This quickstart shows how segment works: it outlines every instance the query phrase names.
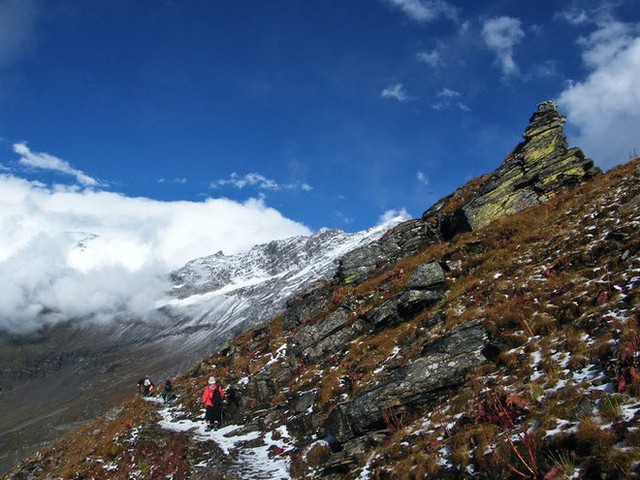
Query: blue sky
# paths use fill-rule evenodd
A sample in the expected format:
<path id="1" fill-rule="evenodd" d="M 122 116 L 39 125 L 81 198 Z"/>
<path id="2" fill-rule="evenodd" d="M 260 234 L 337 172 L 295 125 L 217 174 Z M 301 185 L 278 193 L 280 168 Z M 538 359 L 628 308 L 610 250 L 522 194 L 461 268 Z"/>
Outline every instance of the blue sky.
<path id="1" fill-rule="evenodd" d="M 311 234 L 322 227 L 362 230 L 395 216 L 415 217 L 468 179 L 494 170 L 521 139 L 521 134 L 538 102 L 554 98 L 568 118 L 569 143 L 578 145 L 604 169 L 625 161 L 640 145 L 640 3 L 629 0 L 607 1 L 530 2 L 433 0 L 263 1 L 179 0 L 0 0 L 0 279 L 0 330 L 23 331 L 75 317 L 108 322 L 114 315 L 149 314 L 170 289 L 167 273 L 193 259 L 218 252 L 233 254 L 272 240 Z"/>
<path id="2" fill-rule="evenodd" d="M 164 202 L 225 197 L 242 203 L 252 197 L 311 230 L 329 226 L 353 231 L 373 226 L 385 212 L 394 211 L 416 216 L 469 178 L 494 170 L 517 142 L 537 102 L 555 97 L 570 117 L 569 138 L 606 167 L 626 160 L 639 143 L 632 133 L 640 130 L 638 90 L 627 85 L 621 62 L 637 80 L 640 10 L 638 2 L 543 2 L 387 0 L 306 2 L 301 0 L 261 1 L 176 1 L 0 0 L 0 165 L 9 176 L 116 192 L 129 197 L 146 197 Z M 68 166 L 62 169 L 27 161 L 18 149 L 40 159 L 44 153 Z M 77 171 L 97 181 L 92 186 L 78 180 Z M 613 76 L 609 83 L 596 81 L 599 74 Z M 601 142 L 593 132 L 608 132 Z"/>

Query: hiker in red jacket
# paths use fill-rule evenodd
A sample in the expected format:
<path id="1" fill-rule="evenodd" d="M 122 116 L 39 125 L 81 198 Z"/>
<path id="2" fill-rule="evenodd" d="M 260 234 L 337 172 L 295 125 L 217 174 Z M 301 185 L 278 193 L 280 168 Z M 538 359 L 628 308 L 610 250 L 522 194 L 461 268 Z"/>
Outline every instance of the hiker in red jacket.
<path id="1" fill-rule="evenodd" d="M 222 403 L 225 395 L 223 390 L 216 382 L 215 377 L 210 377 L 208 383 L 203 392 L 201 400 L 202 401 L 202 405 L 206 407 L 205 419 L 208 423 L 208 428 L 212 428 L 216 429 L 221 425 Z"/>

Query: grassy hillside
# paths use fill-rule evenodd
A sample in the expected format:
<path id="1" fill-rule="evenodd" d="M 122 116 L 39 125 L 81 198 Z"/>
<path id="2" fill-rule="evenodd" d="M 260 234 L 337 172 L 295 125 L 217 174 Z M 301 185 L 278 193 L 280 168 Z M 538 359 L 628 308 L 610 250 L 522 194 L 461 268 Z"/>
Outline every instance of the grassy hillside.
<path id="1" fill-rule="evenodd" d="M 116 412 L 85 425 L 14 469 L 7 478 L 241 478 L 232 457 L 240 451 L 278 439 L 283 426 L 289 439 L 283 448 L 269 448 L 269 457 L 283 459 L 293 477 L 356 478 L 631 478 L 640 472 L 640 327 L 639 322 L 640 242 L 640 160 L 636 159 L 540 205 L 498 220 L 476 231 L 459 234 L 449 241 L 428 243 L 418 253 L 372 273 L 366 281 L 353 287 L 337 281 L 321 284 L 324 299 L 298 326 L 283 325 L 283 315 L 234 339 L 228 346 L 174 380 L 181 406 L 170 411 L 155 403 L 132 399 Z M 427 358 L 442 359 L 444 369 L 455 350 L 451 339 L 466 339 L 467 329 L 482 328 L 482 360 L 468 365 L 456 359 L 456 381 L 439 390 L 414 392 L 419 400 L 409 395 L 385 396 L 376 403 L 381 421 L 366 422 L 332 449 L 323 438 L 327 433 L 340 437 L 333 426 L 337 412 L 351 412 L 373 393 L 392 386 L 404 371 Z M 225 454 L 214 442 L 187 430 L 167 429 L 167 422 L 200 422 L 199 395 L 211 374 L 234 387 L 240 399 L 226 407 L 226 420 L 260 433 Z M 446 270 L 440 300 L 387 325 L 370 326 L 373 311 L 405 292 L 416 268 L 434 260 Z M 310 356 L 296 351 L 295 344 L 307 339 L 302 333 L 322 328 L 339 310 L 347 315 L 345 330 L 352 334 L 339 345 L 331 344 L 327 354 Z M 453 211 L 460 198 L 453 196 L 443 206 Z"/>

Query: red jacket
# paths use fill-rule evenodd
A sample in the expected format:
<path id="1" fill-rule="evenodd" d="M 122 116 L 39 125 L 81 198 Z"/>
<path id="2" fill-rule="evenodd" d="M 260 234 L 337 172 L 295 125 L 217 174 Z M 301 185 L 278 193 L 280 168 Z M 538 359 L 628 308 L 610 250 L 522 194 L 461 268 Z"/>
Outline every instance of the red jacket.
<path id="1" fill-rule="evenodd" d="M 216 393 L 219 393 L 220 397 L 218 401 L 220 402 L 224 399 L 225 393 L 219 385 L 207 385 L 204 390 L 202 396 L 201 400 L 203 405 L 213 407 L 215 402 L 214 397 Z"/>

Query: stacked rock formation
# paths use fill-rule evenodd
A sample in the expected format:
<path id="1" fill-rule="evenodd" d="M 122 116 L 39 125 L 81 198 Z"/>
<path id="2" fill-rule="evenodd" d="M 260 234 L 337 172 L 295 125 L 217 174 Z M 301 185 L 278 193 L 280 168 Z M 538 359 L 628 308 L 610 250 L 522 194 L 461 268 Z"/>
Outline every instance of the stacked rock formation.
<path id="1" fill-rule="evenodd" d="M 599 173 L 599 169 L 595 168 L 591 159 L 587 159 L 579 148 L 569 148 L 563 130 L 563 125 L 566 118 L 558 112 L 556 104 L 550 101 L 540 103 L 523 135 L 525 140 L 521 142 L 467 204 L 461 209 L 470 228 L 475 231 L 502 216 L 515 213 L 526 208 L 546 201 L 555 194 L 579 184 Z"/>
<path id="2" fill-rule="evenodd" d="M 556 194 L 574 187 L 601 172 L 579 148 L 569 148 L 563 129 L 566 118 L 558 112 L 556 104 L 552 101 L 546 101 L 539 104 L 523 134 L 524 139 L 505 159 L 500 167 L 490 175 L 469 183 L 452 194 L 438 201 L 419 218 L 400 224 L 379 240 L 349 253 L 343 257 L 336 278 L 344 284 L 359 284 L 374 271 L 382 269 L 401 258 L 415 254 L 426 244 L 441 240 L 448 240 L 462 232 L 478 229 L 503 216 L 516 213 L 524 209 L 546 201 Z"/>

